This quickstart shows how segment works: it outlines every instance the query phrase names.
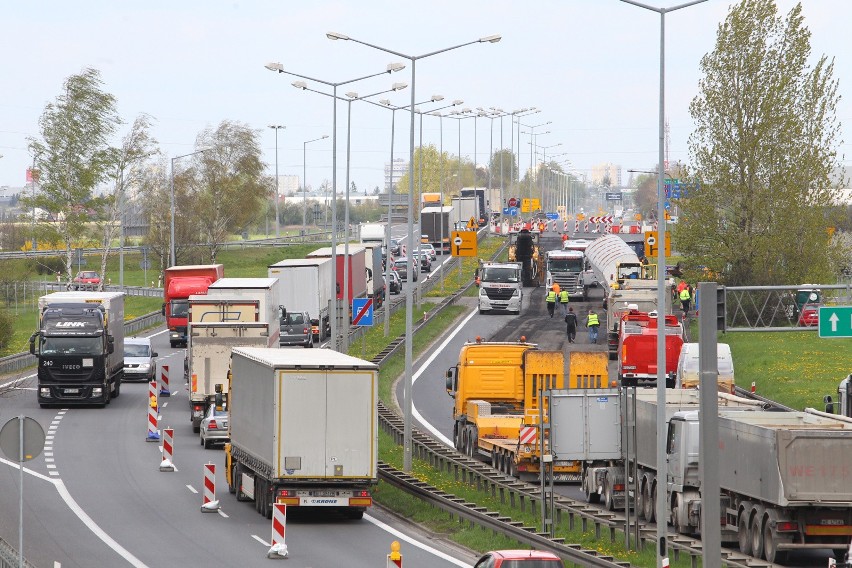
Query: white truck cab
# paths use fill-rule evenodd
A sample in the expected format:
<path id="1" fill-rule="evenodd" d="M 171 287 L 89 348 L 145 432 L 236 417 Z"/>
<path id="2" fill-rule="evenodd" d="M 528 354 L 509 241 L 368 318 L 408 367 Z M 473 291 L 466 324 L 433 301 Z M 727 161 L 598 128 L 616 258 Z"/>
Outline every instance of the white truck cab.
<path id="1" fill-rule="evenodd" d="M 497 262 L 483 262 L 478 271 L 479 301 L 479 314 L 494 311 L 502 311 L 520 314 L 523 297 L 523 288 L 521 280 L 521 264 L 514 262 L 501 263 Z"/>

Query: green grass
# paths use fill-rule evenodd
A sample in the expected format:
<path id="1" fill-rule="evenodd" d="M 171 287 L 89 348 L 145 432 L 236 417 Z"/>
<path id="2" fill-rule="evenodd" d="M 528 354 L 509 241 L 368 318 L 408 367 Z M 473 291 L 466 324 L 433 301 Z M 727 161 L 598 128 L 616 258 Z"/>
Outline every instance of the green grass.
<path id="1" fill-rule="evenodd" d="M 13 319 L 13 335 L 8 347 L 0 352 L 0 356 L 8 355 L 28 351 L 29 347 L 28 341 L 31 334 L 37 329 L 38 323 L 37 296 L 18 303 L 17 311 L 13 305 L 6 309 L 16 315 Z M 126 296 L 125 301 L 125 321 L 162 309 L 162 298 L 158 297 Z"/>
<path id="2" fill-rule="evenodd" d="M 830 393 L 835 400 L 838 383 L 852 371 L 852 339 L 821 339 L 816 332 L 749 332 L 745 333 L 728 333 L 720 336 L 719 341 L 730 344 L 734 361 L 735 379 L 738 386 L 749 389 L 752 382 L 756 383 L 757 393 L 796 409 L 811 407 L 823 410 L 823 396 Z"/>

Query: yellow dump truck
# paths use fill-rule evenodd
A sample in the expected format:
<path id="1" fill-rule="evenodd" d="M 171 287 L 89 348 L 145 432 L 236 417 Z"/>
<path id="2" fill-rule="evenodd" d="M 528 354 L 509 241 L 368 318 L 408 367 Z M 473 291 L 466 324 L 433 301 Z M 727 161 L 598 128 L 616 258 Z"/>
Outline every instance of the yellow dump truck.
<path id="1" fill-rule="evenodd" d="M 567 388 L 572 389 L 600 389 L 609 387 L 608 368 L 608 354 L 605 352 L 569 352 L 569 375 Z"/>
<path id="2" fill-rule="evenodd" d="M 449 395 L 454 398 L 454 442 L 455 448 L 469 456 L 490 461 L 495 468 L 508 475 L 520 477 L 538 476 L 540 470 L 540 438 L 539 425 L 543 416 L 546 421 L 547 403 L 541 401 L 543 391 L 564 389 L 564 357 L 561 351 L 542 351 L 532 343 L 484 342 L 465 343 L 461 350 L 458 364 L 447 371 L 446 386 Z M 555 481 L 579 481 L 579 464 L 560 461 L 556 459 L 553 471 Z"/>

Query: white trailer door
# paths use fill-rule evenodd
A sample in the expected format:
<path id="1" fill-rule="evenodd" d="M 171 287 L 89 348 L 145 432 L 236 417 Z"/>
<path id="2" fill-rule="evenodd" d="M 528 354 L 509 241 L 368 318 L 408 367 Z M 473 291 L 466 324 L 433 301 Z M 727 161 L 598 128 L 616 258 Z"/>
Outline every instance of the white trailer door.
<path id="1" fill-rule="evenodd" d="M 326 465 L 326 475 L 333 477 L 373 477 L 375 473 L 376 456 L 374 455 L 376 434 L 374 373 L 370 371 L 356 371 L 334 370 L 328 376 L 328 393 L 326 413 L 327 426 Z"/>
<path id="2" fill-rule="evenodd" d="M 326 477 L 326 465 L 327 408 L 323 402 L 326 398 L 327 384 L 326 372 L 318 370 L 303 371 L 287 369 L 279 371 L 282 389 L 279 395 L 278 407 L 279 411 L 278 460 L 277 469 L 288 477 Z"/>

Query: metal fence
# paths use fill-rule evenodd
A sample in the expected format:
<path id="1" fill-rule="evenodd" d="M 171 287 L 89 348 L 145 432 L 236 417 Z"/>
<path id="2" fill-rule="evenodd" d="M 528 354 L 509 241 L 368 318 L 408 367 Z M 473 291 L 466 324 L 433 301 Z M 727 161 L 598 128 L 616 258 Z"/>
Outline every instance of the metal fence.
<path id="1" fill-rule="evenodd" d="M 726 331 L 736 332 L 751 331 L 815 331 L 818 327 L 811 321 L 800 321 L 801 300 L 797 301 L 797 292 L 816 293 L 816 299 L 806 301 L 829 306 L 852 305 L 852 283 L 830 285 L 810 284 L 795 286 L 745 286 L 725 287 L 725 309 Z"/>
<path id="2" fill-rule="evenodd" d="M 26 368 L 34 366 L 37 362 L 36 356 L 24 352 L 0 358 L 0 375 L 9 374 L 19 372 Z M 154 312 L 129 320 L 125 321 L 125 336 L 130 336 L 155 325 L 158 325 L 164 321 L 163 315 L 159 312 Z"/>
<path id="3" fill-rule="evenodd" d="M 18 568 L 22 565 L 19 562 L 18 551 L 4 540 L 0 537 L 0 568 Z M 26 559 L 23 559 L 23 568 L 36 568 L 34 564 L 29 563 Z"/>

